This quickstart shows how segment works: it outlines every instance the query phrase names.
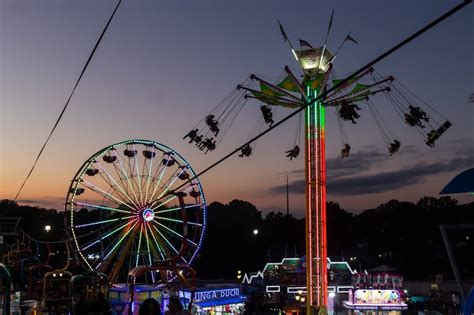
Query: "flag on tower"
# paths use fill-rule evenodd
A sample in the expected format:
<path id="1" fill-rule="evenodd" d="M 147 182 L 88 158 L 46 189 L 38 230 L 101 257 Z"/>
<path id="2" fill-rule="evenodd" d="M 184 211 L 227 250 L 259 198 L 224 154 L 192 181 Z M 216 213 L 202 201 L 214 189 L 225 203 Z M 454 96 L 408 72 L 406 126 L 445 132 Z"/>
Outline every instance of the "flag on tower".
<path id="1" fill-rule="evenodd" d="M 313 48 L 311 44 L 308 42 L 304 40 L 300 39 L 299 40 L 300 46 L 302 47 L 307 46 L 305 47 Z"/>
<path id="2" fill-rule="evenodd" d="M 284 29 L 279 20 L 277 20 L 277 21 L 279 25 L 280 31 L 283 37 L 285 42 L 290 40 L 288 38 L 288 37 Z"/>
<path id="3" fill-rule="evenodd" d="M 330 16 L 330 21 L 329 23 L 327 32 L 324 45 L 326 45 L 327 41 L 332 25 L 333 20 L 334 10 L 332 10 L 331 17 Z"/>
<path id="4" fill-rule="evenodd" d="M 358 43 L 353 37 L 351 37 L 350 33 L 346 36 L 345 41 L 351 41 L 355 43 L 355 44 L 359 44 Z"/>

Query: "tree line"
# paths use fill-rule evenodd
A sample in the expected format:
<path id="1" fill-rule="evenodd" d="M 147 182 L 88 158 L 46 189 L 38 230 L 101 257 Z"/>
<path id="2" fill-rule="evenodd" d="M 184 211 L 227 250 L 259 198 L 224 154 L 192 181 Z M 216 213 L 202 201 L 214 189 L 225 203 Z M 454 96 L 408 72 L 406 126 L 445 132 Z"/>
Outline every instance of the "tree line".
<path id="1" fill-rule="evenodd" d="M 438 274 L 450 274 L 451 270 L 442 238 L 439 229 L 439 224 L 455 224 L 474 223 L 474 203 L 460 204 L 452 197 L 423 197 L 417 203 L 395 200 L 391 200 L 374 208 L 355 214 L 346 211 L 336 202 L 327 202 L 327 220 L 328 256 L 334 260 L 346 260 L 357 270 L 370 269 L 379 265 L 385 264 L 398 268 L 405 277 L 411 279 L 421 279 Z M 210 278 L 235 279 L 239 270 L 243 273 L 261 270 L 267 262 L 279 261 L 285 257 L 301 257 L 305 255 L 305 221 L 280 212 L 270 212 L 265 215 L 249 202 L 235 199 L 227 203 L 214 202 L 208 205 L 206 233 L 202 248 L 194 265 L 199 278 Z M 0 217 L 22 217 L 22 229 L 31 236 L 44 240 L 57 240 L 66 238 L 64 227 L 64 215 L 62 211 L 21 205 L 9 200 L 1 200 L 0 205 Z M 463 275 L 474 277 L 474 230 L 450 230 L 449 237 L 460 269 Z M 52 226 L 51 232 L 45 233 L 44 227 L 47 223 Z"/>

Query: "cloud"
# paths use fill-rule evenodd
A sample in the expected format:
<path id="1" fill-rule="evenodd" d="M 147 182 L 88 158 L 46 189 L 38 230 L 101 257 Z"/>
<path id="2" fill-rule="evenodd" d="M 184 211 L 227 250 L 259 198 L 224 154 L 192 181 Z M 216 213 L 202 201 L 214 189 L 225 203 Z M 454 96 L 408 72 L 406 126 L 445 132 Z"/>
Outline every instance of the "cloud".
<path id="1" fill-rule="evenodd" d="M 358 151 L 351 153 L 350 158 L 346 158 L 336 157 L 327 159 L 326 166 L 328 173 L 328 177 L 334 178 L 361 173 L 369 170 L 376 166 L 381 164 L 387 160 L 388 155 L 388 151 L 382 151 L 379 147 L 373 146 L 367 146 Z M 411 145 L 403 147 L 397 155 L 398 156 L 408 155 L 417 153 L 416 147 Z M 289 172 L 289 175 L 302 176 L 304 175 L 304 169 L 298 169 Z"/>
<path id="2" fill-rule="evenodd" d="M 380 164 L 387 159 L 387 153 L 375 148 L 369 148 L 352 153 L 349 158 L 342 158 L 340 157 L 327 159 L 326 163 L 326 167 L 328 171 L 328 177 L 337 178 L 349 175 L 354 175 L 368 170 L 375 166 Z"/>
<path id="3" fill-rule="evenodd" d="M 474 164 L 474 155 L 468 154 L 446 161 L 433 163 L 421 162 L 407 166 L 399 170 L 383 172 L 367 175 L 346 176 L 350 174 L 349 170 L 353 168 L 356 173 L 360 174 L 359 167 L 363 167 L 365 171 L 372 165 L 379 163 L 380 156 L 377 153 L 370 157 L 365 155 L 365 158 L 371 161 L 365 163 L 360 159 L 365 153 L 360 155 L 357 159 L 362 164 L 352 163 L 339 164 L 344 168 L 328 176 L 328 181 L 327 188 L 330 193 L 337 196 L 344 195 L 358 195 L 378 193 L 392 190 L 418 183 L 423 182 L 427 176 L 440 174 L 470 167 Z M 300 179 L 294 181 L 289 184 L 289 191 L 293 193 L 304 193 L 304 180 Z M 273 193 L 282 193 L 286 191 L 286 185 L 270 187 L 269 191 Z M 337 166 L 335 161 L 332 167 Z M 469 153 L 467 149 L 465 153 Z"/>
<path id="4" fill-rule="evenodd" d="M 43 208 L 50 209 L 62 210 L 64 207 L 64 198 L 62 197 L 44 197 L 46 198 L 36 199 L 23 199 L 17 200 L 18 204 L 21 205 L 27 205 L 35 207 L 39 207 Z"/>

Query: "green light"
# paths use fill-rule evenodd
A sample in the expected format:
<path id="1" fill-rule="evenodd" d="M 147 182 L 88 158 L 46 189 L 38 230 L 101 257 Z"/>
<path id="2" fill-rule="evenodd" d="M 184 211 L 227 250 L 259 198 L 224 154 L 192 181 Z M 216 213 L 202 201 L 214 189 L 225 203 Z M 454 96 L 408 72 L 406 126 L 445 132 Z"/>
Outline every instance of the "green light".
<path id="1" fill-rule="evenodd" d="M 136 258 L 136 266 L 138 266 L 140 254 L 141 244 L 142 240 L 143 228 L 143 224 L 140 228 L 140 230 L 138 246 Z"/>
<path id="2" fill-rule="evenodd" d="M 319 102 L 318 107 L 319 105 L 320 115 L 320 125 L 323 130 L 325 126 L 325 108 L 321 102 Z"/>
<path id="3" fill-rule="evenodd" d="M 152 231 L 150 226 L 146 222 L 146 226 L 149 230 L 150 228 L 150 234 L 151 234 L 154 241 L 163 260 L 166 260 L 165 253 L 164 255 L 164 250 L 159 243 L 156 238 L 156 237 Z"/>

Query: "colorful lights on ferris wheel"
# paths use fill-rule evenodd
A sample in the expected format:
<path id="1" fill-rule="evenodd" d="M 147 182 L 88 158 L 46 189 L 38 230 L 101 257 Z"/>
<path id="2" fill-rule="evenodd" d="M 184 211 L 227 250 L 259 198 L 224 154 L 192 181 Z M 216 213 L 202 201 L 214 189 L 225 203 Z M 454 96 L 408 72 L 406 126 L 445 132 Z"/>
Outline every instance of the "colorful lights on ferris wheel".
<path id="1" fill-rule="evenodd" d="M 66 210 L 69 216 L 68 230 L 75 243 L 80 257 L 88 269 L 108 273 L 117 278 L 127 270 L 142 265 L 150 265 L 158 261 L 170 260 L 179 255 L 181 263 L 191 264 L 200 249 L 206 225 L 206 203 L 201 185 L 190 165 L 175 151 L 156 142 L 141 140 L 129 140 L 109 146 L 101 150 L 86 161 L 73 179 L 66 203 Z M 87 216 L 81 215 L 84 210 L 91 213 Z M 154 159 L 167 162 L 154 163 Z M 155 279 L 155 274 L 151 271 L 151 277 Z M 184 240 L 191 246 L 184 246 Z M 178 199 L 176 193 L 181 193 Z"/>

